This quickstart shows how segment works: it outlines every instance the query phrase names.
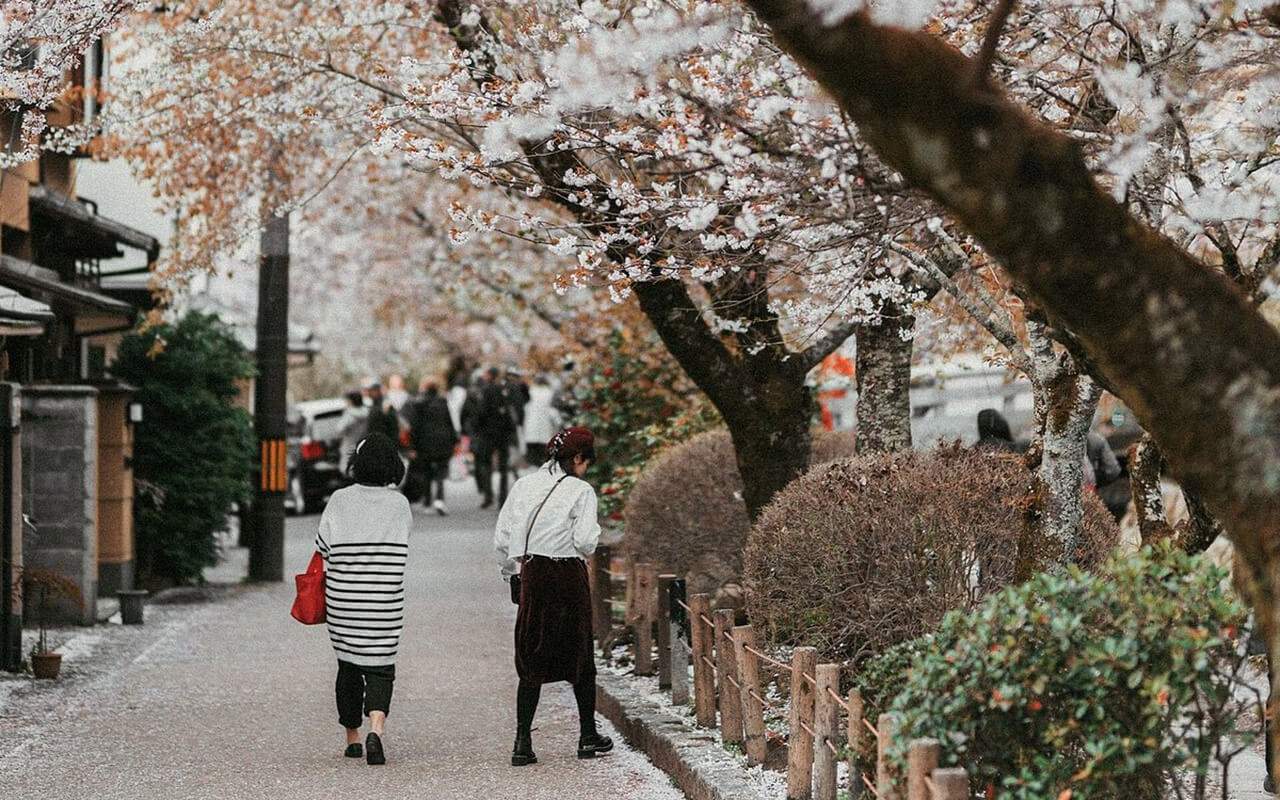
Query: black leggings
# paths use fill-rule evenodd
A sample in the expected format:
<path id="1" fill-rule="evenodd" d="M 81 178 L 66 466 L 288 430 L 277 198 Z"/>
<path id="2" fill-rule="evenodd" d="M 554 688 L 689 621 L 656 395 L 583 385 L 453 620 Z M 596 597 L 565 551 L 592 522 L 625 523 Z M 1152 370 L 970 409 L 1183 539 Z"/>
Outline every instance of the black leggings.
<path id="1" fill-rule="evenodd" d="M 596 705 L 596 680 L 592 677 L 572 686 L 579 711 L 581 736 L 588 736 L 597 734 L 594 718 Z M 533 718 L 540 698 L 541 684 L 522 681 L 518 684 L 517 697 L 517 732 L 526 735 L 531 731 Z"/>
<path id="2" fill-rule="evenodd" d="M 336 700 L 340 724 L 345 728 L 351 729 L 360 728 L 364 716 L 376 710 L 388 715 L 395 676 L 395 665 L 379 666 L 361 666 L 339 660 L 335 688 Z"/>

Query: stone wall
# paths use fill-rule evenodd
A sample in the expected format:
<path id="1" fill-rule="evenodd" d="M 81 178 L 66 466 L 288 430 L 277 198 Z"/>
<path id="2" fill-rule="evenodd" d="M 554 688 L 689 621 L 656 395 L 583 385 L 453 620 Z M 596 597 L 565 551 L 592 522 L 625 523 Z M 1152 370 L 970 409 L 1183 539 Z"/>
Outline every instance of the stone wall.
<path id="1" fill-rule="evenodd" d="M 97 574 L 98 449 L 97 390 L 87 386 L 25 386 L 22 392 L 23 511 L 33 519 L 37 530 L 23 556 L 26 565 L 53 570 L 71 579 L 79 587 L 82 603 L 62 597 L 50 605 L 48 623 L 92 624 L 96 618 Z M 25 598 L 28 624 L 33 620 L 32 597 Z"/>

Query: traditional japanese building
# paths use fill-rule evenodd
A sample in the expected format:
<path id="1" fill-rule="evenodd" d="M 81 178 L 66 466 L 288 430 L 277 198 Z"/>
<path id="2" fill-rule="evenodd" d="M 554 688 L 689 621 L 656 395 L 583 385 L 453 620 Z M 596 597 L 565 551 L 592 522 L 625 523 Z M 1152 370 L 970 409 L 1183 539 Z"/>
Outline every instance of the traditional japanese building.
<path id="1" fill-rule="evenodd" d="M 6 562 L 5 581 L 14 582 L 21 564 L 50 568 L 75 581 L 84 602 L 62 604 L 60 618 L 89 624 L 96 618 L 97 598 L 133 586 L 132 422 L 140 411 L 131 402 L 130 388 L 109 380 L 106 372 L 124 332 L 132 328 L 142 311 L 136 297 L 123 299 L 103 286 L 113 273 L 111 264 L 132 250 L 150 265 L 161 250 L 157 239 L 98 213 L 97 203 L 76 193 L 76 169 L 86 154 L 40 151 L 34 159 L 0 171 L 0 378 L 11 401 L 3 418 L 20 443 L 20 458 L 0 459 L 5 495 L 0 512 L 13 507 L 19 515 L 0 513 L 0 553 Z M 72 87 L 45 115 L 53 128 L 91 119 L 97 111 L 97 88 L 101 83 L 102 50 L 99 42 L 69 79 Z M 13 668 L 14 608 L 0 609 L 0 667 Z M 0 141 L 13 142 L 22 112 L 0 109 Z M 0 592 L 0 603 L 9 603 L 12 592 Z"/>

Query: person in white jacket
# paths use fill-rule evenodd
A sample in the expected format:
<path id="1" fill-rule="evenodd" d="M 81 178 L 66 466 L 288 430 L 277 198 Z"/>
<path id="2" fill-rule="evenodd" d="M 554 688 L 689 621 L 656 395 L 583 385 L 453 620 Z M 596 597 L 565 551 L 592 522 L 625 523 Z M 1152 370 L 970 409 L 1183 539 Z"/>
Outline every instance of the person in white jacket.
<path id="1" fill-rule="evenodd" d="M 557 433 L 546 446 L 548 464 L 517 480 L 500 511 L 495 530 L 494 544 L 504 580 L 519 573 L 519 603 L 515 631 L 515 666 L 519 680 L 516 707 L 516 736 L 511 759 L 513 767 L 537 762 L 531 743 L 532 723 L 543 683 L 566 681 L 572 684 L 581 720 L 577 756 L 588 759 L 612 749 L 613 741 L 597 732 L 595 718 L 596 670 L 593 652 L 591 600 L 585 558 L 594 552 L 600 537 L 595 490 L 581 477 L 595 457 L 594 436 L 584 427 L 569 427 Z"/>

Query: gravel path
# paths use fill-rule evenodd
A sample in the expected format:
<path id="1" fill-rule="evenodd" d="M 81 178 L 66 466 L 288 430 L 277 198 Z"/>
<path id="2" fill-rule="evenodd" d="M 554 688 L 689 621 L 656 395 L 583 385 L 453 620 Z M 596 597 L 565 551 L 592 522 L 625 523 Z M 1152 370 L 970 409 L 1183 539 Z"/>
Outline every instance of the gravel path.
<path id="1" fill-rule="evenodd" d="M 69 800 L 217 798 L 417 797 L 422 798 L 549 798 L 635 796 L 653 800 L 677 800 L 684 796 L 644 757 L 628 749 L 603 719 L 600 726 L 619 743 L 613 754 L 594 760 L 576 760 L 577 714 L 568 684 L 548 685 L 535 723 L 534 744 L 540 763 L 520 769 L 509 767 L 515 683 L 510 651 L 514 612 L 490 555 L 493 512 L 479 512 L 473 488 L 450 483 L 452 516 L 442 518 L 416 508 L 410 555 L 408 613 L 385 743 L 389 764 L 378 768 L 341 756 L 343 740 L 332 697 L 335 662 L 323 626 L 303 627 L 288 617 L 292 585 L 225 585 L 172 603 L 148 604 L 145 626 L 103 625 L 55 632 L 64 654 L 63 677 L 51 682 L 0 673 L 0 797 L 41 796 Z M 318 516 L 288 519 L 286 561 L 289 574 L 304 569 Z M 213 577 L 230 580 L 243 573 L 244 551 L 233 550 Z"/>

